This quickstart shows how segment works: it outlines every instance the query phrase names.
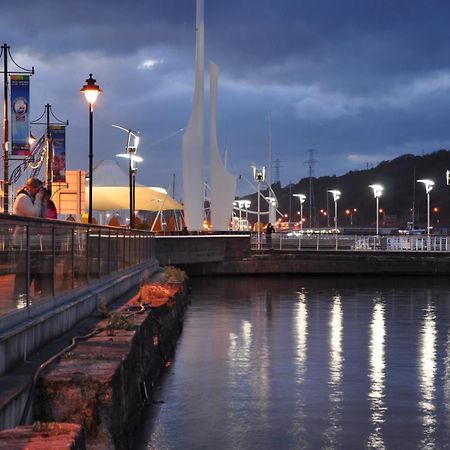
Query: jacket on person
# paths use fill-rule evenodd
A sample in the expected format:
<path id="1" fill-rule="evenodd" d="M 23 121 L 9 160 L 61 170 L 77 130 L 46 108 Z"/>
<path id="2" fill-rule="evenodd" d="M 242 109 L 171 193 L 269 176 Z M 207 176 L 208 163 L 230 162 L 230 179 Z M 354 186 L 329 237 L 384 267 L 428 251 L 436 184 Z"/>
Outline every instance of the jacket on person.
<path id="1" fill-rule="evenodd" d="M 19 215 L 27 217 L 39 217 L 41 210 L 41 203 L 34 200 L 25 188 L 18 192 L 14 203 L 13 210 L 13 214 Z"/>

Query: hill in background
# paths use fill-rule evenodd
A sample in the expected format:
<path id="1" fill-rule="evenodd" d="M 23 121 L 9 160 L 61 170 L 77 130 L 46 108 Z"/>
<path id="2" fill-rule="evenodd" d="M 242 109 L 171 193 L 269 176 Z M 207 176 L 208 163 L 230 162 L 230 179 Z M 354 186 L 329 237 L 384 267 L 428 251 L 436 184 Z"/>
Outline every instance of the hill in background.
<path id="1" fill-rule="evenodd" d="M 341 176 L 325 176 L 312 179 L 312 200 L 310 209 L 309 178 L 303 178 L 297 183 L 282 187 L 279 183 L 271 185 L 279 201 L 278 209 L 289 217 L 291 221 L 298 221 L 299 199 L 291 195 L 297 193 L 304 193 L 307 199 L 303 206 L 303 216 L 308 222 L 305 226 L 327 226 L 327 218 L 321 210 L 329 213 L 329 224 L 333 227 L 334 205 L 332 197 L 328 190 L 337 189 L 343 193 L 338 203 L 338 226 L 348 226 L 351 222 L 355 226 L 373 226 L 375 222 L 376 204 L 370 184 L 378 183 L 384 186 L 384 192 L 379 205 L 383 212 L 380 216 L 380 224 L 402 228 L 412 221 L 412 210 L 415 209 L 414 220 L 415 226 L 426 227 L 427 213 L 426 194 L 423 184 L 416 182 L 422 178 L 429 178 L 436 183 L 430 194 L 431 214 L 431 225 L 435 226 L 448 227 L 450 223 L 450 188 L 446 181 L 446 171 L 450 169 L 450 150 L 440 150 L 420 157 L 408 153 L 390 161 L 383 161 L 375 167 L 367 170 L 351 171 Z M 252 210 L 256 210 L 257 201 L 256 193 L 241 198 L 252 200 Z M 261 201 L 261 211 L 267 211 L 267 206 Z M 268 189 L 262 190 L 263 195 L 268 196 Z M 248 217 L 251 222 L 256 221 L 256 217 Z M 346 213 L 347 210 L 353 214 Z"/>

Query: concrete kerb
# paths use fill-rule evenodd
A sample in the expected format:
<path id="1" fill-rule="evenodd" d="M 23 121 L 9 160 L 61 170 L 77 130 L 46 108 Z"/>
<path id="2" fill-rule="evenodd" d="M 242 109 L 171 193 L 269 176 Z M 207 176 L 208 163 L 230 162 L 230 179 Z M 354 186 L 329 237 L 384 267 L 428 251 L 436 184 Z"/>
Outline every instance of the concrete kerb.
<path id="1" fill-rule="evenodd" d="M 155 273 L 160 266 L 155 259 L 118 275 L 117 274 L 66 295 L 47 301 L 45 305 L 32 305 L 32 311 L 18 311 L 3 327 L 4 331 L 0 330 L 0 375 L 20 364 L 32 353 L 51 340 L 58 337 L 71 328 L 79 321 L 88 316 L 102 303 L 109 304 L 139 283 L 144 272 Z"/>

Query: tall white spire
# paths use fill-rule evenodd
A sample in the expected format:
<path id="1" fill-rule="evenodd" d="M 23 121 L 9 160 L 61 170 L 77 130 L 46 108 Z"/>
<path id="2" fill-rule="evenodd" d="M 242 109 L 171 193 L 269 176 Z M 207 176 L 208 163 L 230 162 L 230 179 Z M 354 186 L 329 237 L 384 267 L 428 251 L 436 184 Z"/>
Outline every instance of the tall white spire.
<path id="1" fill-rule="evenodd" d="M 210 139 L 211 161 L 211 215 L 212 229 L 220 231 L 225 231 L 229 229 L 229 224 L 231 219 L 236 191 L 236 177 L 230 174 L 225 168 L 221 160 L 217 140 L 216 114 L 217 108 L 217 88 L 219 73 L 218 66 L 210 60 L 209 64 L 210 86 Z"/>
<path id="2" fill-rule="evenodd" d="M 196 0 L 196 53 L 195 86 L 192 111 L 189 123 L 182 140 L 183 170 L 183 190 L 184 216 L 186 224 L 189 230 L 195 231 L 202 230 L 203 226 L 204 206 L 204 13 L 204 5 L 203 0 Z"/>

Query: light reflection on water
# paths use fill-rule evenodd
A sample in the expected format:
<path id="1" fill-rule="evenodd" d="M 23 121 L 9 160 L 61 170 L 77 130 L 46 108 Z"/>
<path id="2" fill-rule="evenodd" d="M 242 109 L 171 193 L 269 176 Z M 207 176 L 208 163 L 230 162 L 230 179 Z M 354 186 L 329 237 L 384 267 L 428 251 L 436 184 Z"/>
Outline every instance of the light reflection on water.
<path id="1" fill-rule="evenodd" d="M 434 440 L 436 425 L 435 387 L 436 367 L 436 319 L 433 306 L 428 304 L 425 312 L 421 329 L 420 355 L 419 366 L 419 373 L 421 398 L 419 403 L 419 407 L 422 413 L 422 422 L 423 436 L 421 444 L 422 448 L 432 449 L 435 448 L 435 440 Z"/>
<path id="2" fill-rule="evenodd" d="M 161 380 L 161 387 L 154 390 L 154 398 L 166 402 L 160 405 L 150 405 L 139 435 L 138 449 L 227 449 L 424 448 L 450 448 L 450 293 L 446 279 L 360 278 L 266 278 L 193 279 L 190 305 L 172 366 Z"/>
<path id="3" fill-rule="evenodd" d="M 328 425 L 324 435 L 324 448 L 334 449 L 339 443 L 339 436 L 342 431 L 341 417 L 342 411 L 343 392 L 341 388 L 343 364 L 343 349 L 342 344 L 343 322 L 343 314 L 342 310 L 341 299 L 339 295 L 335 295 L 332 300 L 329 324 L 330 329 L 329 348 L 329 359 L 330 363 L 329 372 L 329 386 L 330 390 L 329 399 Z"/>
<path id="4" fill-rule="evenodd" d="M 368 440 L 368 448 L 384 448 L 384 441 L 382 431 L 382 427 L 384 420 L 384 415 L 386 408 L 384 403 L 385 389 L 385 307 L 381 299 L 375 297 L 373 307 L 372 321 L 370 325 L 369 358 L 369 373 L 370 385 L 369 398 L 371 415 L 372 431 Z"/>

